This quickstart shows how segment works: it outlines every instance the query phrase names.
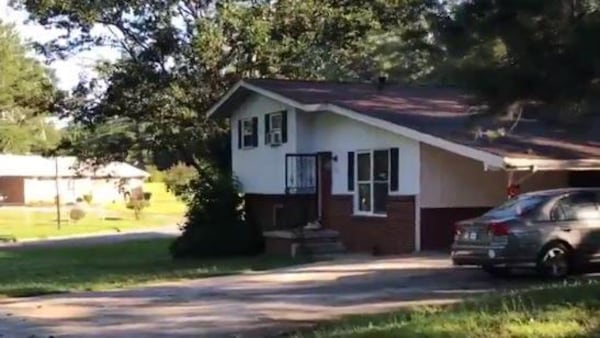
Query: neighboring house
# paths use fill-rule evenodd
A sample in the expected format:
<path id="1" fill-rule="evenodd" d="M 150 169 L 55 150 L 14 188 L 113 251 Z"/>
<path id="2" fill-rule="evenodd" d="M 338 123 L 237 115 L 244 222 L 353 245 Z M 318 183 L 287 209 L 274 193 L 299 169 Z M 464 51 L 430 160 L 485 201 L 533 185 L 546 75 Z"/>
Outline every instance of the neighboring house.
<path id="1" fill-rule="evenodd" d="M 0 203 L 18 205 L 29 205 L 54 203 L 57 192 L 57 183 L 61 203 L 71 203 L 87 194 L 91 194 L 93 202 L 104 203 L 122 200 L 124 192 L 130 191 L 141 186 L 149 174 L 146 172 L 126 163 L 114 162 L 98 166 L 88 166 L 80 165 L 75 157 L 66 157 L 50 158 L 34 155 L 0 155 Z"/>
<path id="2" fill-rule="evenodd" d="M 529 116 L 523 116 L 510 135 L 490 137 L 474 130 L 474 116 L 467 96 L 457 90 L 429 87 L 411 87 L 392 85 L 273 80 L 241 80 L 208 113 L 215 118 L 229 118 L 231 122 L 233 169 L 245 194 L 248 217 L 266 230 L 297 226 L 318 218 L 324 227 L 339 231 L 342 240 L 348 250 L 393 254 L 424 250 L 447 249 L 452 240 L 454 222 L 477 215 L 507 199 L 507 187 L 519 184 L 521 191 L 562 187 L 574 184 L 600 184 L 599 176 L 593 171 L 600 169 L 600 134 L 596 125 L 588 131 L 578 131 L 578 139 L 567 131 L 549 127 Z"/>

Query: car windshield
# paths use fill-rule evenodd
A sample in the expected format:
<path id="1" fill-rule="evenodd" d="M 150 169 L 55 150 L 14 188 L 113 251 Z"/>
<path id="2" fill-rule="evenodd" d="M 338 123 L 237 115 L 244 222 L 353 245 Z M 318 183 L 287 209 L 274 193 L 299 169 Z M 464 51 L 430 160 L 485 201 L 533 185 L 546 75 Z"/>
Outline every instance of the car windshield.
<path id="1" fill-rule="evenodd" d="M 547 200 L 549 198 L 546 196 L 534 195 L 527 195 L 525 196 L 521 196 L 507 201 L 501 205 L 491 210 L 484 215 L 484 217 L 489 218 L 509 218 L 517 216 L 521 216 L 525 215 L 535 209 Z"/>

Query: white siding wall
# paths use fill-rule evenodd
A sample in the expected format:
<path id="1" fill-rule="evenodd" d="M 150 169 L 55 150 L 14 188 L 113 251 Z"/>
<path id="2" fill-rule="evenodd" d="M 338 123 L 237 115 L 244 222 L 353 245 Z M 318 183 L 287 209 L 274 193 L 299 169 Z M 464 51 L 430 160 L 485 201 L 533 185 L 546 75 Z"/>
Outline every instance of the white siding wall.
<path id="1" fill-rule="evenodd" d="M 254 94 L 243 103 L 238 110 L 234 111 L 231 116 L 232 156 L 232 165 L 234 173 L 242 185 L 242 190 L 247 193 L 270 194 L 285 194 L 285 153 L 297 153 L 295 130 L 296 126 L 295 109 L 286 106 L 279 102 Z M 264 118 L 266 114 L 287 109 L 288 132 L 287 143 L 274 147 L 265 144 L 264 136 Z M 252 117 L 258 117 L 258 147 L 250 149 L 238 149 L 238 120 Z"/>
<path id="2" fill-rule="evenodd" d="M 506 190 L 508 179 L 507 173 L 502 171 L 485 171 L 482 163 L 436 148 L 421 144 L 421 186 L 420 205 L 424 208 L 471 207 L 484 207 L 495 206 L 506 199 Z M 568 186 L 568 176 L 566 172 L 538 172 L 524 182 L 521 186 L 522 192 L 563 187 Z M 524 173 L 520 173 L 515 177 L 521 177 Z"/>
<path id="3" fill-rule="evenodd" d="M 347 152 L 352 151 L 378 149 L 399 148 L 399 191 L 392 194 L 401 195 L 416 195 L 419 191 L 419 146 L 417 142 L 375 127 L 370 126 L 333 113 L 325 112 L 318 112 L 308 118 L 313 120 L 313 134 L 300 134 L 299 137 L 312 140 L 312 151 L 331 151 L 338 160 L 332 164 L 332 194 L 351 194 L 347 189 Z"/>
<path id="4" fill-rule="evenodd" d="M 71 179 L 65 178 L 60 178 L 58 184 L 61 203 L 66 203 L 75 202 L 78 197 L 91 193 L 93 197 L 93 203 L 110 203 L 114 201 L 122 201 L 123 197 L 118 190 L 118 185 L 119 179 L 105 179 L 75 178 Z M 25 204 L 44 202 L 44 203 L 53 202 L 56 194 L 56 183 L 54 179 L 48 178 L 39 179 L 35 178 L 28 178 L 24 180 L 25 198 Z M 136 187 L 143 186 L 143 180 L 137 179 L 131 179 L 126 188 L 130 190 Z"/>
<path id="5" fill-rule="evenodd" d="M 394 194 L 405 195 L 414 195 L 419 193 L 419 146 L 417 142 L 375 127 L 370 126 L 329 112 L 309 112 L 297 111 L 276 101 L 254 94 L 245 101 L 231 116 L 233 167 L 234 173 L 242 185 L 242 190 L 247 193 L 268 194 L 285 194 L 285 154 L 301 153 L 330 152 L 337 158 L 332 167 L 332 194 L 349 194 L 347 187 L 347 152 L 361 150 L 399 148 L 399 191 Z M 288 111 L 288 142 L 278 147 L 264 145 L 264 115 L 285 109 Z M 258 147 L 251 149 L 238 149 L 238 120 L 250 117 L 258 117 Z"/>

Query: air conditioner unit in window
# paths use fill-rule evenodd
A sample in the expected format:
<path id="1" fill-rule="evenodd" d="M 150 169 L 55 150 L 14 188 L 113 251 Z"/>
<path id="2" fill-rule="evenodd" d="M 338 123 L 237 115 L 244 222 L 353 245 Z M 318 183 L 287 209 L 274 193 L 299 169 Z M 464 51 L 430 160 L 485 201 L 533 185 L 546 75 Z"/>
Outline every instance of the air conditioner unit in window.
<path id="1" fill-rule="evenodd" d="M 281 131 L 274 131 L 270 133 L 270 144 L 273 146 L 281 145 L 282 143 Z"/>

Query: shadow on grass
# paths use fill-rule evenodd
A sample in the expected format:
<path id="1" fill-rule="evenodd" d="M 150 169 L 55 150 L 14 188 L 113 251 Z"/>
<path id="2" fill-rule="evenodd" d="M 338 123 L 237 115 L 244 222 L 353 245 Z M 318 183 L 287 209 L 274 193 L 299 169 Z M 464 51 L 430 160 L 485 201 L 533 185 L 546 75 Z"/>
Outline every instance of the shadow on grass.
<path id="1" fill-rule="evenodd" d="M 172 239 L 152 239 L 74 247 L 23 247 L 0 251 L 0 295 L 15 297 L 26 297 L 78 291 L 112 290 L 150 283 L 230 275 L 250 271 L 260 271 L 308 262 L 308 260 L 266 256 L 225 258 L 221 259 L 196 259 L 172 260 L 167 249 Z"/>

